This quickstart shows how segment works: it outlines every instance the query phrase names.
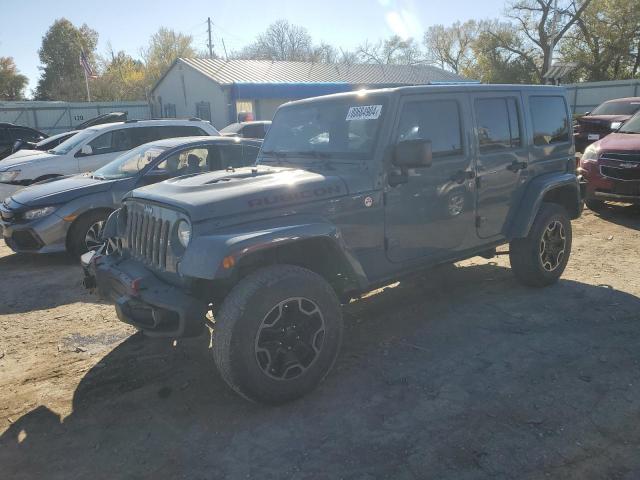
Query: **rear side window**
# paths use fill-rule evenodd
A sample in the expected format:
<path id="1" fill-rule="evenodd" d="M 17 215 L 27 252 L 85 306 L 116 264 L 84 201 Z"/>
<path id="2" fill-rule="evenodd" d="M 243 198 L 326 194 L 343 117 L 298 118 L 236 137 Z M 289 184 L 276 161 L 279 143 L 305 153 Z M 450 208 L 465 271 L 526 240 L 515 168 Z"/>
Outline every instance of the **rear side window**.
<path id="1" fill-rule="evenodd" d="M 410 102 L 405 104 L 402 110 L 396 140 L 397 142 L 420 139 L 431 141 L 433 156 L 448 156 L 462 153 L 462 141 L 460 115 L 458 105 L 455 100 L 433 100 L 431 101 Z"/>
<path id="2" fill-rule="evenodd" d="M 534 144 L 538 146 L 568 142 L 569 140 L 569 121 L 566 108 L 565 99 L 560 96 L 532 96 L 529 100 L 533 126 Z"/>
<path id="3" fill-rule="evenodd" d="M 517 104 L 515 98 L 492 98 L 490 99 L 477 99 L 475 103 L 479 147 L 481 153 L 496 151 L 513 148 L 520 146 L 520 129 Z"/>
<path id="4" fill-rule="evenodd" d="M 157 139 L 157 134 L 154 127 L 136 127 L 130 129 L 130 133 L 132 145 L 131 149 L 143 144 L 153 141 Z"/>
<path id="5" fill-rule="evenodd" d="M 192 126 L 181 126 L 175 125 L 173 126 L 164 126 L 156 127 L 158 132 L 157 135 L 157 139 L 194 136 L 201 136 L 208 135 L 206 132 L 198 127 Z"/>

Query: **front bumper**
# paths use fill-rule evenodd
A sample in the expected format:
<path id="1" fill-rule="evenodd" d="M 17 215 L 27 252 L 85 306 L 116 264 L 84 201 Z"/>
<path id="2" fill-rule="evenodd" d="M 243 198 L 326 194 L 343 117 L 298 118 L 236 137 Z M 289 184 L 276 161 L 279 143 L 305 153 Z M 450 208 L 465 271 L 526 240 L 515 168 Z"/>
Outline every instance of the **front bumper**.
<path id="1" fill-rule="evenodd" d="M 580 167 L 578 170 L 582 196 L 586 200 L 590 200 L 594 199 L 601 200 L 627 203 L 640 204 L 640 181 L 625 181 L 608 178 L 601 176 L 595 166 L 588 169 Z"/>
<path id="2" fill-rule="evenodd" d="M 70 223 L 59 217 L 55 213 L 43 218 L 28 222 L 14 223 L 0 220 L 0 225 L 5 242 L 11 249 L 17 253 L 52 253 L 65 251 L 66 247 L 66 239 Z"/>
<path id="3" fill-rule="evenodd" d="M 149 336 L 178 338 L 196 336 L 200 335 L 205 325 L 205 318 L 208 308 L 207 304 L 181 288 L 164 282 L 139 262 L 116 255 L 107 256 L 94 252 L 87 252 L 81 259 L 85 276 L 84 285 L 91 290 L 96 289 L 101 297 L 114 302 L 118 319 L 136 327 Z"/>

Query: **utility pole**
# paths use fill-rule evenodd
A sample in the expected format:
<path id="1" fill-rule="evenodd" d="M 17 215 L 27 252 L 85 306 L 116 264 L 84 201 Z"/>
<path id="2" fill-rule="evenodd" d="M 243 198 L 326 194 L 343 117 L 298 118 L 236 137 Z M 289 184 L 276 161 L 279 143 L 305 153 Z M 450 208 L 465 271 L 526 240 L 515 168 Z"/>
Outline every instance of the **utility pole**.
<path id="1" fill-rule="evenodd" d="M 208 26 L 208 42 L 209 54 L 209 58 L 213 59 L 213 48 L 212 39 L 211 34 L 212 36 L 211 24 L 211 20 L 209 16 L 207 20 Z"/>

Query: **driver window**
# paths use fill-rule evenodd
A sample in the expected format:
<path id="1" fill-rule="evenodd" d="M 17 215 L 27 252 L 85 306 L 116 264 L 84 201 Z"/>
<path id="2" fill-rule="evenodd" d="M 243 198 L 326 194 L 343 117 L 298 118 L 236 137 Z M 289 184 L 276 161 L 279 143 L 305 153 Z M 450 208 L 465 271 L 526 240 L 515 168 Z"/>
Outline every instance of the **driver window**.
<path id="1" fill-rule="evenodd" d="M 453 155 L 462 153 L 462 146 L 461 125 L 458 105 L 455 100 L 431 100 L 433 101 L 413 102 L 405 104 L 402 110 L 398 127 L 396 142 L 419 139 L 432 141 L 433 157 Z"/>
<path id="2" fill-rule="evenodd" d="M 173 154 L 154 168 L 151 173 L 157 175 L 164 175 L 168 177 L 196 174 L 208 171 L 207 163 L 208 151 L 205 147 L 186 150 Z"/>
<path id="3" fill-rule="evenodd" d="M 118 152 L 129 150 L 133 147 L 130 129 L 123 129 L 106 132 L 88 143 L 92 148 L 92 155 L 97 155 L 109 153 Z"/>

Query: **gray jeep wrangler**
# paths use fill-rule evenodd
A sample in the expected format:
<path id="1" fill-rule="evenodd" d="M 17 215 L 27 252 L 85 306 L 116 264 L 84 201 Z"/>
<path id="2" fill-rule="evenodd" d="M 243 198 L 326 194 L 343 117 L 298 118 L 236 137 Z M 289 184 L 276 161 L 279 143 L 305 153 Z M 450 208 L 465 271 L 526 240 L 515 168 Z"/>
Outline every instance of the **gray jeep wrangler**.
<path id="1" fill-rule="evenodd" d="M 490 257 L 498 246 L 508 243 L 511 265 L 517 279 L 529 286 L 544 287 L 557 281 L 568 262 L 572 239 L 571 220 L 580 216 L 582 205 L 575 166 L 570 117 L 564 90 L 558 87 L 458 85 L 408 87 L 332 95 L 288 103 L 278 109 L 255 166 L 183 177 L 132 191 L 108 220 L 103 235 L 119 245 L 115 253 L 90 252 L 83 257 L 87 285 L 113 301 L 119 318 L 153 337 L 199 336 L 208 325 L 213 333 L 213 357 L 225 381 L 242 396 L 260 402 L 281 403 L 308 393 L 326 376 L 337 357 L 343 331 L 341 305 L 367 291 L 429 267 L 481 255 Z"/>

